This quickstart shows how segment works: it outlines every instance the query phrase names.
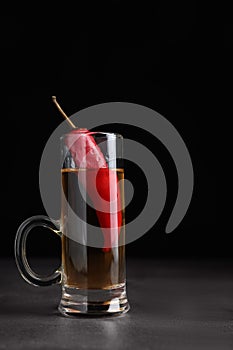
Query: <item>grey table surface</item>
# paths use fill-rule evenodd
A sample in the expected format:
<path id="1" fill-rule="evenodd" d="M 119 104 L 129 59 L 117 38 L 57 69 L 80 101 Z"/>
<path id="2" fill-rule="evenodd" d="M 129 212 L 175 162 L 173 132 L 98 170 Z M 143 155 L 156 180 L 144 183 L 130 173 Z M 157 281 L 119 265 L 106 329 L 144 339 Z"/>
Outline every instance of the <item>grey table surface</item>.
<path id="1" fill-rule="evenodd" d="M 164 260 L 127 259 L 127 286 L 131 310 L 125 315 L 112 318 L 66 318 L 58 313 L 57 308 L 61 294 L 61 289 L 59 285 L 49 287 L 37 288 L 27 284 L 20 276 L 13 259 L 0 259 L 0 265 L 1 283 L 0 288 L 0 349 L 148 349 L 187 350 L 191 349 L 218 350 L 233 349 L 233 261 Z M 49 271 L 48 266 L 55 267 L 58 262 L 51 259 L 31 261 L 33 267 L 38 266 L 37 271 Z"/>

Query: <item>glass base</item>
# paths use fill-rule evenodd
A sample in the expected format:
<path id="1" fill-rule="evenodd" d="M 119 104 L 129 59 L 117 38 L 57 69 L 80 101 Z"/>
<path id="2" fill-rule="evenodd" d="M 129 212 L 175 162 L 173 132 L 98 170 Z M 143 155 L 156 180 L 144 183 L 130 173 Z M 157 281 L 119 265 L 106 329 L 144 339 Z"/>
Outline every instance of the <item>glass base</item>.
<path id="1" fill-rule="evenodd" d="M 66 316 L 70 316 L 89 315 L 96 316 L 119 315 L 125 313 L 129 310 L 129 305 L 126 294 L 126 290 L 125 283 L 113 287 L 115 288 L 108 289 L 81 289 L 73 287 L 63 286 L 62 289 L 62 297 L 58 308 L 61 313 Z"/>

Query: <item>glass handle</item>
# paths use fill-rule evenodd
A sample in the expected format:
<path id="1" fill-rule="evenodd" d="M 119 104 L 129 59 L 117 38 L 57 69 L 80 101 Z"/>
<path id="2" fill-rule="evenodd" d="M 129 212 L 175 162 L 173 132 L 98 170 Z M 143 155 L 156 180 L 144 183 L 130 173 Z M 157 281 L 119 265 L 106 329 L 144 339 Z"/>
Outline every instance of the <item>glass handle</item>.
<path id="1" fill-rule="evenodd" d="M 14 252 L 15 250 L 15 258 L 18 269 L 24 279 L 29 283 L 35 286 L 48 286 L 54 284 L 61 283 L 61 273 L 60 269 L 54 271 L 51 275 L 47 276 L 43 276 L 36 273 L 30 268 L 27 258 L 26 251 L 26 245 L 27 237 L 31 230 L 36 227 L 43 227 L 49 229 L 60 236 L 61 236 L 61 232 L 57 229 L 56 222 L 52 220 L 46 216 L 32 216 L 23 222 L 19 227 L 16 234 L 15 241 Z"/>

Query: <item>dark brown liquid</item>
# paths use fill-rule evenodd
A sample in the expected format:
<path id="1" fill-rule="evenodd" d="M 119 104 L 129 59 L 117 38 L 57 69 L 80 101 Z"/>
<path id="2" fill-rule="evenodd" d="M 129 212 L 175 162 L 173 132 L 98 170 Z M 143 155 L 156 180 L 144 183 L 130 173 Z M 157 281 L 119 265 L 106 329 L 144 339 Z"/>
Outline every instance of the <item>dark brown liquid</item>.
<path id="1" fill-rule="evenodd" d="M 62 183 L 64 194 L 62 202 L 62 225 L 63 229 L 62 242 L 62 261 L 64 277 L 63 283 L 67 286 L 71 287 L 75 287 L 83 289 L 99 289 L 112 288 L 117 285 L 125 282 L 125 245 L 111 248 L 107 251 L 103 249 L 81 244 L 70 238 L 69 227 L 65 218 L 68 216 L 67 201 L 69 205 L 78 216 L 89 223 L 97 227 L 97 231 L 100 241 L 104 239 L 95 209 L 88 205 L 83 198 L 80 192 L 78 180 L 78 170 L 74 169 L 62 169 Z M 124 174 L 123 169 L 113 169 L 109 171 L 115 172 L 117 176 L 118 182 L 124 178 Z M 119 236 L 119 241 L 124 242 L 125 230 L 122 226 Z M 123 208 L 124 193 L 123 190 L 123 180 L 119 184 Z M 124 224 L 124 210 L 122 210 L 122 224 Z M 93 170 L 82 170 L 81 171 L 89 172 Z M 75 237 L 75 232 L 72 232 L 72 237 Z M 86 235 L 92 234 L 87 231 Z M 80 232 L 76 234 L 80 236 Z"/>

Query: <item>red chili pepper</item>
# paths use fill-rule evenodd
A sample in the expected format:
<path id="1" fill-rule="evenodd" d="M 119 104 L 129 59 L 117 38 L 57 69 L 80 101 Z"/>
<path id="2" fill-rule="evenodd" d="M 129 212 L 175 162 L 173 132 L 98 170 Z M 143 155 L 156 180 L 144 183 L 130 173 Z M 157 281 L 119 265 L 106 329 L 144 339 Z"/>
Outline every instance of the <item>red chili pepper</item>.
<path id="1" fill-rule="evenodd" d="M 87 192 L 94 206 L 104 238 L 104 242 L 103 251 L 108 252 L 114 244 L 116 245 L 122 224 L 121 201 L 120 191 L 116 171 L 109 169 L 103 154 L 96 142 L 91 132 L 86 129 L 74 129 L 66 136 L 66 144 L 77 167 L 92 170 L 84 173 L 80 172 L 79 175 L 79 179 Z"/>

